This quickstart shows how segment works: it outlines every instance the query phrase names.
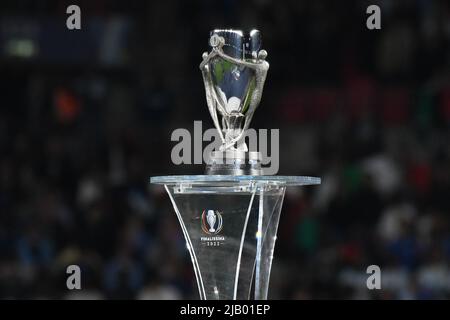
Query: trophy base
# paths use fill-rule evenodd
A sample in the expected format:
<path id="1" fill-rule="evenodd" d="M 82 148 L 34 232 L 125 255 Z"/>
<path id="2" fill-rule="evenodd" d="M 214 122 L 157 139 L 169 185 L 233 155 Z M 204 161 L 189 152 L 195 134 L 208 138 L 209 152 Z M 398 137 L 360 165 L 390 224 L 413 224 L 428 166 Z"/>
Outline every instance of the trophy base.
<path id="1" fill-rule="evenodd" d="M 263 175 L 263 170 L 261 166 L 261 152 L 248 152 L 237 150 L 227 151 L 213 151 L 210 156 L 205 172 L 206 175 L 251 175 L 256 176 Z"/>
<path id="2" fill-rule="evenodd" d="M 281 210 L 286 187 L 293 186 L 320 185 L 320 178 L 299 176 L 195 175 L 193 176 L 168 176 L 152 177 L 150 182 L 164 185 L 170 199 L 184 235 L 193 266 L 199 292 L 200 299 L 231 299 L 235 300 L 248 299 L 263 300 L 267 299 L 272 262 Z"/>

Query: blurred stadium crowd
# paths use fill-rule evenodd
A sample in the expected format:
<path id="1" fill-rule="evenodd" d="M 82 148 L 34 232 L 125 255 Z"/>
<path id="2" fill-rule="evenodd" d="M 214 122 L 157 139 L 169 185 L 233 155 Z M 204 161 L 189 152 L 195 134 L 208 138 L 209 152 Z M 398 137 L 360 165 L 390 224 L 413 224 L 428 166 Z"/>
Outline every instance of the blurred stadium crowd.
<path id="1" fill-rule="evenodd" d="M 194 120 L 204 120 L 204 127 L 211 126 L 198 65 L 207 46 L 208 31 L 216 27 L 260 28 L 271 65 L 262 101 L 251 126 L 255 128 L 280 128 L 280 174 L 322 176 L 322 186 L 288 190 L 281 217 L 269 296 L 276 299 L 407 299 L 450 298 L 450 97 L 450 2 L 444 0 L 372 1 L 231 1 L 81 1 L 82 31 L 65 30 L 67 1 L 2 1 L 0 9 L 0 298 L 101 298 L 160 299 L 197 298 L 195 279 L 182 234 L 163 188 L 148 185 L 148 177 L 160 174 L 198 174 L 204 170 L 201 166 L 172 166 L 170 132 L 181 127 L 192 129 Z M 67 291 L 65 268 L 71 264 L 81 265 L 83 291 Z M 365 7 L 377 3 L 382 9 L 382 30 L 367 31 Z M 382 273 L 382 290 L 366 290 L 367 265 L 380 265 Z"/>

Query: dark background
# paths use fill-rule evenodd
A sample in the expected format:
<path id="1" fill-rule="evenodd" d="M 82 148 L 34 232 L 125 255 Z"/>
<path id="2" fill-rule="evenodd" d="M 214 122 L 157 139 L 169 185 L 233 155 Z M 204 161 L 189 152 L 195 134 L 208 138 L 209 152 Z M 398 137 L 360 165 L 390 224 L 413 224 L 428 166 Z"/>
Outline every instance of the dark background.
<path id="1" fill-rule="evenodd" d="M 207 46 L 209 31 L 215 28 L 260 29 L 271 66 L 261 104 L 255 114 L 251 128 L 280 128 L 280 174 L 321 176 L 323 180 L 321 187 L 289 188 L 282 211 L 269 296 L 278 299 L 421 299 L 450 297 L 450 77 L 450 2 L 444 0 L 340 1 L 199 0 L 195 1 L 0 1 L 0 298 L 197 298 L 194 274 L 179 226 L 163 188 L 147 183 L 150 176 L 165 174 L 202 174 L 203 166 L 173 166 L 171 160 L 171 132 L 177 128 L 193 129 L 193 120 L 203 120 L 204 127 L 212 127 L 198 65 Z M 82 266 L 82 290 L 76 293 L 67 291 L 65 267 L 74 263 Z M 66 7 L 72 3 L 81 6 L 82 30 L 69 32 L 66 27 Z M 373 263 L 382 269 L 382 290 L 369 291 L 366 287 L 366 268 Z M 366 28 L 366 7 L 372 3 L 381 6 L 382 29 L 371 31 Z"/>

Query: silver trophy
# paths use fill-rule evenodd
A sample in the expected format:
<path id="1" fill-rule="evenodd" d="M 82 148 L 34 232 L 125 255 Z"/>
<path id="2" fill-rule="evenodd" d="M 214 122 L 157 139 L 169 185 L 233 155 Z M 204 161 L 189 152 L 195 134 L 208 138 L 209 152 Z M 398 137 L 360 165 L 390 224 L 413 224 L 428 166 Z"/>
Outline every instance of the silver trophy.
<path id="1" fill-rule="evenodd" d="M 246 34 L 239 30 L 213 30 L 210 35 L 209 42 L 212 51 L 203 54 L 203 60 L 200 65 L 203 76 L 209 112 L 218 131 L 222 143 L 219 149 L 212 152 L 206 166 L 206 175 L 160 176 L 151 178 L 151 182 L 164 185 L 181 227 L 192 262 L 200 299 L 267 299 L 271 269 L 278 225 L 285 192 L 288 186 L 300 186 L 319 184 L 321 179 L 315 177 L 263 175 L 260 154 L 247 148 L 244 139 L 252 117 L 261 99 L 264 84 L 269 65 L 265 60 L 267 53 L 261 49 L 261 35 L 256 29 Z"/>
<path id="2" fill-rule="evenodd" d="M 260 102 L 269 65 L 265 59 L 268 53 L 261 49 L 261 36 L 259 30 L 252 30 L 248 35 L 239 30 L 213 30 L 210 35 L 209 44 L 212 49 L 210 53 L 203 53 L 203 60 L 200 65 L 204 82 L 208 107 L 210 114 L 222 140 L 222 144 L 219 151 L 211 154 L 206 170 L 206 174 L 249 174 L 258 175 L 262 173 L 260 154 L 254 151 L 250 153 L 244 141 L 245 132 L 248 128 L 253 115 Z"/>
<path id="3" fill-rule="evenodd" d="M 213 210 L 208 210 L 207 217 L 207 221 L 210 227 L 209 232 L 214 233 L 216 231 L 214 227 L 216 222 L 216 216 Z"/>

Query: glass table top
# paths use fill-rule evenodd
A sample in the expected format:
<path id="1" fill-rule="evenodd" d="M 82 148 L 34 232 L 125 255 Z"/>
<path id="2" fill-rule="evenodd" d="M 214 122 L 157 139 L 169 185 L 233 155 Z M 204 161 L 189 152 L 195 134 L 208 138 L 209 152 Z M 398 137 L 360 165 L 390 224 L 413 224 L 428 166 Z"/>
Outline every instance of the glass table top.
<path id="1" fill-rule="evenodd" d="M 167 185 L 186 184 L 193 184 L 210 185 L 225 184 L 229 185 L 253 182 L 260 184 L 274 184 L 288 186 L 294 186 L 317 185 L 321 183 L 321 179 L 317 177 L 303 176 L 270 176 L 234 175 L 173 175 L 169 176 L 156 176 L 150 178 L 150 183 Z"/>

